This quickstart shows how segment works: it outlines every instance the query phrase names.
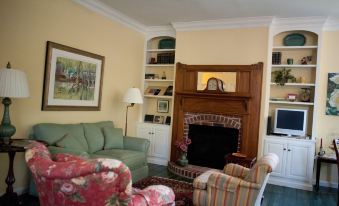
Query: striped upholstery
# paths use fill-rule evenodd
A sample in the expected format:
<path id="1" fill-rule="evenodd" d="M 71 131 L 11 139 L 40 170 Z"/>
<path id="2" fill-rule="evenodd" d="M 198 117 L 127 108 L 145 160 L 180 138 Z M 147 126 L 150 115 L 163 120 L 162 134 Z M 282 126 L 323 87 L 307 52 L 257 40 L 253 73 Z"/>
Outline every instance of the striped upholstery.
<path id="1" fill-rule="evenodd" d="M 235 177 L 243 178 L 247 176 L 249 172 L 249 169 L 245 167 L 232 163 L 228 164 L 224 167 L 224 170 L 223 170 L 225 174 Z"/>
<path id="2" fill-rule="evenodd" d="M 266 155 L 260 159 L 258 161 L 251 169 L 245 168 L 239 165 L 233 164 L 229 164 L 225 166 L 224 171 L 212 170 L 207 171 L 195 179 L 193 183 L 194 188 L 193 199 L 193 204 L 196 206 L 221 206 L 225 205 L 230 206 L 253 206 L 257 200 L 259 194 L 261 194 L 265 187 L 264 183 L 267 183 L 264 180 L 267 176 L 276 166 L 279 161 L 277 155 L 271 153 Z"/>

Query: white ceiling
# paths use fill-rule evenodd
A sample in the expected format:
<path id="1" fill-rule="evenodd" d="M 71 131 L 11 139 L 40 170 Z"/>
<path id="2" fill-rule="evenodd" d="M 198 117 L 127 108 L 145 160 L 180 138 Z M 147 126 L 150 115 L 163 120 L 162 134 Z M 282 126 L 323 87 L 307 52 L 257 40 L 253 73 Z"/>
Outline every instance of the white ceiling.
<path id="1" fill-rule="evenodd" d="M 124 15 L 145 26 L 160 26 L 169 25 L 173 22 L 188 22 L 195 21 L 214 20 L 230 18 L 273 16 L 281 18 L 292 17 L 300 17 L 323 16 L 339 19 L 339 0 L 252 0 L 90 0 L 98 2 L 109 10 L 117 11 Z"/>

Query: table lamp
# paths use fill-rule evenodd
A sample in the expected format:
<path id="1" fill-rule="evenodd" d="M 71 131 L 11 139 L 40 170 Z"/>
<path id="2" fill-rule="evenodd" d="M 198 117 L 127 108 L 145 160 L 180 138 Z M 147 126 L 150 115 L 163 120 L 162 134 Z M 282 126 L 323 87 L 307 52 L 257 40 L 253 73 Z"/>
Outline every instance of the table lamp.
<path id="1" fill-rule="evenodd" d="M 3 117 L 0 127 L 0 140 L 4 143 L 9 143 L 10 138 L 16 133 L 16 129 L 11 123 L 9 113 L 9 105 L 12 103 L 10 98 L 24 98 L 29 96 L 29 92 L 28 87 L 26 76 L 24 72 L 16 69 L 12 69 L 10 64 L 8 61 L 7 68 L 0 69 L 0 95 L 3 99 L 2 102 L 4 106 L 4 110 Z"/>
<path id="2" fill-rule="evenodd" d="M 137 88 L 129 88 L 125 94 L 123 98 L 123 102 L 129 103 L 128 104 L 126 110 L 126 114 L 125 131 L 125 137 L 127 133 L 127 125 L 128 111 L 129 107 L 133 107 L 135 103 L 136 104 L 142 104 L 143 102 L 143 101 L 140 90 Z"/>

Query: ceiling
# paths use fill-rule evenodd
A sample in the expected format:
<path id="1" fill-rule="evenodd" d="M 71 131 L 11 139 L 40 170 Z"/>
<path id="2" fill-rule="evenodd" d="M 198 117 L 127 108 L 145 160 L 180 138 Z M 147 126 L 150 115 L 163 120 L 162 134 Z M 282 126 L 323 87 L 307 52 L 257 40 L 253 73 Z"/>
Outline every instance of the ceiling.
<path id="1" fill-rule="evenodd" d="M 323 16 L 339 19 L 339 0 L 251 0 L 95 0 L 108 9 L 119 12 L 124 15 L 145 26 L 160 26 L 169 25 L 173 22 L 185 22 L 213 20 L 232 18 L 253 17 L 274 16 L 279 18 L 294 17 L 300 17 Z"/>

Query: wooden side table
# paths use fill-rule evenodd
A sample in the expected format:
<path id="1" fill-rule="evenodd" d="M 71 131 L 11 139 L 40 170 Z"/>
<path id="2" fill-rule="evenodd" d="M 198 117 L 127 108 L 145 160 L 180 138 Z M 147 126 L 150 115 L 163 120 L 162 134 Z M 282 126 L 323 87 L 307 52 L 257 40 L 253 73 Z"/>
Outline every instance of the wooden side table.
<path id="1" fill-rule="evenodd" d="M 7 185 L 6 193 L 2 196 L 0 198 L 0 205 L 3 206 L 13 206 L 20 205 L 19 203 L 17 194 L 13 191 L 13 185 L 15 181 L 14 171 L 13 164 L 16 152 L 25 152 L 25 146 L 21 144 L 15 144 L 16 142 L 17 141 L 21 141 L 22 144 L 22 140 L 11 140 L 11 142 L 9 145 L 1 144 L 0 147 L 0 153 L 8 153 L 9 159 L 9 166 L 7 176 L 5 181 Z M 29 143 L 27 140 L 27 144 Z"/>
<path id="2" fill-rule="evenodd" d="M 235 156 L 231 154 L 227 154 L 225 157 L 225 162 L 226 164 L 231 163 L 239 164 L 240 165 L 245 167 L 250 168 L 254 165 L 256 161 L 256 157 L 250 158 L 252 157 L 241 157 Z"/>

